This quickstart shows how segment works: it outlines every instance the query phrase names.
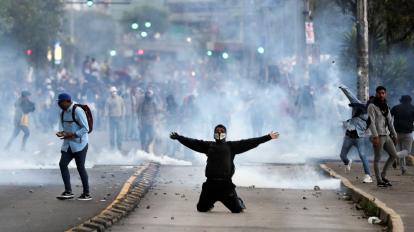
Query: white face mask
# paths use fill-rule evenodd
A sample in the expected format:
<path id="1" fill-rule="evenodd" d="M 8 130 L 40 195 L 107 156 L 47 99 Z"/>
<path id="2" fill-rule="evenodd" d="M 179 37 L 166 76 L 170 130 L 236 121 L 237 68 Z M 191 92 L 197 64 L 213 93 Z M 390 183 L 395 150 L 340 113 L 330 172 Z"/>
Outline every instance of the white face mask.
<path id="1" fill-rule="evenodd" d="M 224 140 L 226 137 L 226 133 L 215 133 L 214 136 L 215 140 Z"/>

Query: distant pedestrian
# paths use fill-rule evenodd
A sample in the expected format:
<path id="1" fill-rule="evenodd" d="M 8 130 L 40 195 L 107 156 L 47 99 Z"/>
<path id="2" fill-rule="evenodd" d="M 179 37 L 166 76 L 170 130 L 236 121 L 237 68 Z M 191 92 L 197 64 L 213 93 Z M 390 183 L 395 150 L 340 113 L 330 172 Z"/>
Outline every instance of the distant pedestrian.
<path id="1" fill-rule="evenodd" d="M 374 169 L 378 187 L 385 187 L 392 186 L 390 182 L 386 177 L 387 170 L 392 164 L 394 160 L 399 158 L 395 146 L 398 140 L 398 136 L 392 123 L 392 119 L 391 115 L 386 99 L 386 88 L 382 86 L 378 86 L 376 89 L 376 95 L 372 102 L 368 107 L 368 114 L 371 121 L 370 128 L 372 135 L 372 141 L 374 149 Z M 384 150 L 388 153 L 389 157 L 385 164 L 381 173 L 381 175 L 379 171 L 379 163 L 381 159 L 381 151 Z M 407 156 L 407 151 L 403 152 L 399 154 Z"/>
<path id="2" fill-rule="evenodd" d="M 113 86 L 110 88 L 111 96 L 107 100 L 105 106 L 105 114 L 109 119 L 109 133 L 110 145 L 111 149 L 116 149 L 121 150 L 122 148 L 123 133 L 122 132 L 122 123 L 124 122 L 124 118 L 126 109 L 125 105 L 124 100 L 121 96 L 119 96 L 117 92 L 117 88 Z"/>
<path id="3" fill-rule="evenodd" d="M 90 68 L 91 70 L 90 64 L 91 66 L 90 61 L 90 57 L 88 56 L 86 56 L 85 59 L 82 64 L 82 74 L 83 74 L 85 79 L 88 79 L 88 75 L 90 75 Z"/>
<path id="4" fill-rule="evenodd" d="M 413 128 L 414 119 L 414 106 L 411 104 L 412 100 L 409 95 L 405 95 L 400 98 L 400 104 L 392 108 L 391 113 L 394 119 L 394 126 L 398 136 L 398 146 L 399 150 L 407 150 L 410 155 L 411 153 L 412 146 L 413 140 L 412 134 L 414 127 Z M 403 176 L 407 174 L 406 162 L 405 158 L 400 158 L 400 165 Z"/>
<path id="5" fill-rule="evenodd" d="M 166 110 L 165 112 L 166 122 L 165 122 L 167 130 L 172 131 L 177 131 L 180 120 L 179 115 L 179 107 L 173 95 L 171 94 L 167 96 L 166 101 Z M 178 144 L 174 143 L 168 143 L 168 147 L 166 153 L 174 157 L 179 149 Z"/>
<path id="6" fill-rule="evenodd" d="M 362 162 L 365 175 L 363 181 L 365 183 L 373 183 L 370 173 L 369 164 L 368 160 L 366 156 L 363 152 L 364 142 L 365 142 L 364 137 L 366 136 L 366 132 L 371 122 L 370 121 L 367 112 L 367 108 L 368 104 L 364 104 L 355 97 L 350 91 L 347 87 L 341 86 L 340 88 L 344 93 L 350 102 L 349 106 L 353 108 L 353 113 L 352 118 L 346 121 L 344 125 L 345 125 L 346 131 L 342 146 L 340 155 L 341 159 L 344 163 L 346 172 L 350 172 L 351 168 L 352 160 L 348 159 L 347 155 L 352 147 L 355 146 Z"/>
<path id="7" fill-rule="evenodd" d="M 154 141 L 155 137 L 155 125 L 158 119 L 158 108 L 155 102 L 152 90 L 147 90 L 143 101 L 138 111 L 139 122 L 140 134 L 141 146 L 142 150 L 147 151 L 145 152 L 150 152 L 150 144 Z"/>
<path id="8" fill-rule="evenodd" d="M 30 102 L 29 96 L 32 94 L 28 91 L 23 91 L 22 90 L 21 95 L 15 104 L 14 123 L 14 129 L 13 133 L 6 146 L 5 149 L 8 150 L 12 144 L 15 138 L 19 135 L 20 131 L 24 132 L 21 148 L 23 152 L 26 148 L 27 141 L 30 135 L 30 131 L 28 126 L 29 124 L 29 113 L 31 113 L 35 111 L 35 105 L 31 100 Z"/>
<path id="9" fill-rule="evenodd" d="M 93 59 L 92 57 L 90 67 L 90 73 L 94 78 L 95 82 L 99 77 L 100 66 L 99 64 L 94 57 Z"/>
<path id="10" fill-rule="evenodd" d="M 88 176 L 85 166 L 85 162 L 88 148 L 88 133 L 90 129 L 87 116 L 84 110 L 79 106 L 73 102 L 70 95 L 65 93 L 63 93 L 58 95 L 58 106 L 62 109 L 60 127 L 60 131 L 55 134 L 64 141 L 61 148 L 61 158 L 59 164 L 63 181 L 66 190 L 56 198 L 61 199 L 72 199 L 74 195 L 72 191 L 68 166 L 72 159 L 75 159 L 76 164 L 83 186 L 83 193 L 76 199 L 81 200 L 92 200 L 89 189 Z"/>
<path id="11" fill-rule="evenodd" d="M 139 117 L 138 119 L 139 114 L 139 110 L 144 98 L 145 93 L 144 92 L 140 87 L 135 87 L 137 88 L 134 88 L 131 94 L 132 114 L 132 125 L 130 125 L 134 133 L 133 134 L 133 140 L 139 141 Z"/>

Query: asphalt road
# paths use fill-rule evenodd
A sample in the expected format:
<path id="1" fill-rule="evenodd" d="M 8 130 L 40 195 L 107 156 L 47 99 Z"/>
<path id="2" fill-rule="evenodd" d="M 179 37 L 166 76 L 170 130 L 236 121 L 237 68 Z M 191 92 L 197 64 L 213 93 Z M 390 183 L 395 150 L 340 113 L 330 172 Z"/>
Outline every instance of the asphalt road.
<path id="1" fill-rule="evenodd" d="M 238 193 L 243 199 L 247 207 L 247 212 L 240 214 L 232 214 L 220 203 L 216 203 L 215 207 L 211 213 L 197 213 L 196 206 L 204 177 L 204 167 L 184 167 L 162 166 L 155 184 L 140 203 L 139 208 L 118 224 L 114 226 L 111 230 L 115 232 L 146 231 L 319 231 L 382 231 L 380 226 L 368 224 L 367 219 L 362 217 L 362 211 L 357 211 L 351 202 L 340 200 L 336 190 L 322 190 L 319 195 L 312 189 L 305 190 L 301 189 L 266 188 L 248 187 L 237 188 Z M 290 168 L 279 166 L 268 166 L 266 171 L 295 175 Z"/>
<path id="2" fill-rule="evenodd" d="M 54 198 L 64 190 L 59 169 L 44 169 L 0 170 L 0 231 L 17 231 L 22 232 L 26 231 L 35 232 L 63 231 L 81 223 L 90 217 L 94 216 L 106 207 L 116 196 L 126 180 L 132 175 L 135 169 L 131 166 L 100 166 L 88 169 L 91 191 L 93 200 L 88 202 L 73 200 L 61 201 Z M 71 169 L 71 173 L 72 189 L 77 196 L 82 193 L 82 189 L 80 179 L 76 169 Z"/>

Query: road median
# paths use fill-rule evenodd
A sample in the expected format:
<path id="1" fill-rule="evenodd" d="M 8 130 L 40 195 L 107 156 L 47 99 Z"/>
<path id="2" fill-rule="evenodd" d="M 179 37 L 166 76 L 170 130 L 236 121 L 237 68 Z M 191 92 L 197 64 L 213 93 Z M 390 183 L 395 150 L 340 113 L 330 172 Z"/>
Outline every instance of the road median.
<path id="1" fill-rule="evenodd" d="M 96 231 L 98 232 L 105 231 L 135 209 L 148 190 L 152 185 L 155 177 L 158 171 L 159 165 L 158 163 L 149 162 L 138 167 L 136 172 L 126 181 L 116 198 L 102 211 L 97 215 L 74 227 L 66 231 L 69 232 L 89 232 Z"/>

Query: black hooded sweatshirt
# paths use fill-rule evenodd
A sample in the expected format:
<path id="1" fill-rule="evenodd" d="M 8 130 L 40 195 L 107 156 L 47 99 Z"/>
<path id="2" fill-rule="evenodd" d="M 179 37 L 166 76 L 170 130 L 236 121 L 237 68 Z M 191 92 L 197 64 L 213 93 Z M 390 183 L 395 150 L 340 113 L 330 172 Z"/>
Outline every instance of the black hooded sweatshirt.
<path id="1" fill-rule="evenodd" d="M 235 171 L 234 159 L 236 154 L 240 154 L 256 147 L 262 143 L 266 142 L 271 140 L 271 136 L 267 135 L 260 137 L 248 139 L 237 141 L 228 141 L 218 142 L 198 140 L 189 138 L 179 135 L 178 140 L 180 143 L 193 150 L 207 155 L 207 165 L 205 171 L 205 176 L 209 179 L 231 180 L 232 177 Z"/>
<path id="2" fill-rule="evenodd" d="M 408 103 L 402 103 L 392 108 L 391 113 L 391 114 L 394 118 L 394 126 L 397 133 L 412 133 L 414 128 L 413 126 L 414 120 L 414 107 L 412 104 Z"/>

